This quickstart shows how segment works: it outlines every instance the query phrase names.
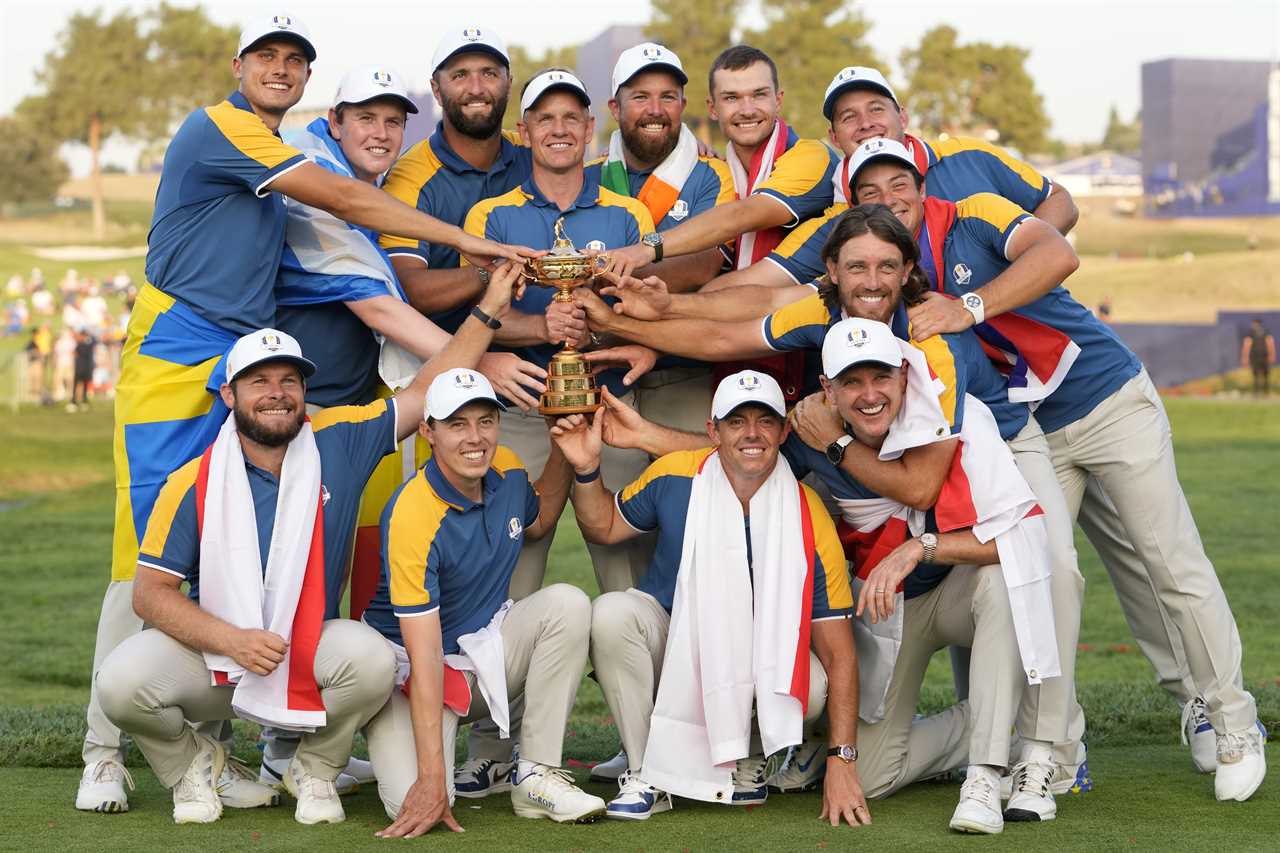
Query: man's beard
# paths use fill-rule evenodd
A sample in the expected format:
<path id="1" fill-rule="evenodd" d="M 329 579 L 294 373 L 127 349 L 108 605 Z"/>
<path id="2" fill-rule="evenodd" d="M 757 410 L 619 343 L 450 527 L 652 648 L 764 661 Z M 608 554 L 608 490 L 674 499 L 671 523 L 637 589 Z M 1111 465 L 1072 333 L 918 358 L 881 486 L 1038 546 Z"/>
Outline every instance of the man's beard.
<path id="1" fill-rule="evenodd" d="M 298 435 L 305 420 L 305 411 L 299 409 L 296 420 L 278 429 L 273 429 L 256 420 L 251 414 L 237 406 L 233 411 L 237 429 L 240 434 L 260 445 L 267 447 L 277 447 L 286 445 Z"/>
<path id="2" fill-rule="evenodd" d="M 638 160 L 655 166 L 662 163 L 668 157 L 678 144 L 680 134 L 678 125 L 673 133 L 671 126 L 667 126 L 667 134 L 657 140 L 639 130 L 639 122 L 629 130 L 621 129 L 622 138 L 628 152 Z"/>
<path id="3" fill-rule="evenodd" d="M 488 140 L 500 132 L 508 100 L 508 94 L 504 94 L 492 102 L 492 108 L 487 117 L 468 116 L 464 113 L 462 99 L 443 98 L 443 110 L 451 125 L 466 137 L 482 141 Z"/>

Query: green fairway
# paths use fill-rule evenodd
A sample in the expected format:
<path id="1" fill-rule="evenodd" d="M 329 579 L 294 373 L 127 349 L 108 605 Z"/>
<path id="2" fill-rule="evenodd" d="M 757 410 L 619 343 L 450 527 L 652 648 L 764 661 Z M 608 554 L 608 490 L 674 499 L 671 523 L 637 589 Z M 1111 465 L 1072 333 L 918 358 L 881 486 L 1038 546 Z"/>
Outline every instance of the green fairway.
<path id="1" fill-rule="evenodd" d="M 129 762 L 139 786 L 129 816 L 84 815 L 72 809 L 97 609 L 108 575 L 111 530 L 110 409 L 105 403 L 86 415 L 25 408 L 19 416 L 0 415 L 0 579 L 7 593 L 0 601 L 0 789 L 6 793 L 0 815 L 0 850 L 166 850 L 191 842 L 209 850 L 342 850 L 373 845 L 372 832 L 385 824 L 375 793 L 367 789 L 346 801 L 349 819 L 341 828 L 307 829 L 292 823 L 292 801 L 276 810 L 231 813 L 212 827 L 171 828 L 169 798 L 134 753 Z M 465 849 L 517 843 L 520 849 L 815 849 L 872 842 L 902 849 L 949 850 L 968 844 L 1004 849 L 1042 843 L 1064 850 L 1171 849 L 1271 850 L 1280 825 L 1275 773 L 1248 805 L 1214 803 L 1211 777 L 1195 775 L 1178 738 L 1177 706 L 1154 686 L 1151 669 L 1136 648 L 1095 555 L 1080 539 L 1081 567 L 1088 581 L 1077 677 L 1089 722 L 1090 762 L 1097 788 L 1085 796 L 1060 798 L 1060 820 L 1042 827 L 1010 825 L 1002 838 L 983 841 L 949 835 L 945 828 L 958 792 L 955 785 L 921 784 L 873 807 L 872 828 L 836 832 L 817 823 L 818 795 L 775 796 L 765 807 L 747 812 L 687 803 L 644 824 L 567 827 L 514 819 L 504 798 L 459 803 L 456 814 L 469 833 L 456 839 L 433 835 L 428 843 Z M 1170 400 L 1180 472 L 1201 532 L 1236 614 L 1245 650 L 1244 676 L 1268 728 L 1280 730 L 1280 638 L 1275 631 L 1277 559 L 1268 534 L 1276 524 L 1275 487 L 1280 481 L 1280 404 L 1248 401 Z M 566 744 L 566 759 L 583 776 L 587 764 L 611 756 L 618 744 L 595 683 L 584 680 Z M 577 527 L 566 518 L 558 530 L 548 580 L 568 580 L 596 593 Z M 929 672 L 923 705 L 930 710 L 949 701 L 950 672 L 940 655 Z M 252 726 L 239 726 L 236 752 L 256 764 Z M 1280 753 L 1273 745 L 1267 754 L 1274 769 Z"/>

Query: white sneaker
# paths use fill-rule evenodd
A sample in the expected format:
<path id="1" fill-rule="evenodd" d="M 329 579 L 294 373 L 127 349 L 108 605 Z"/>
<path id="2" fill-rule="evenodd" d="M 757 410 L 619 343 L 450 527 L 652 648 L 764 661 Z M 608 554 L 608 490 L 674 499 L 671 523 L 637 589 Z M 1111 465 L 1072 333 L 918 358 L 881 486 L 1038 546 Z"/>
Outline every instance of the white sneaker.
<path id="1" fill-rule="evenodd" d="M 345 796 L 356 792 L 361 784 L 376 780 L 370 762 L 353 757 L 349 759 L 346 769 L 334 780 L 335 789 L 340 796 Z M 279 791 L 285 790 L 284 778 L 292 758 L 292 753 L 286 756 L 272 757 L 264 749 L 257 781 L 261 784 Z"/>
<path id="2" fill-rule="evenodd" d="M 586 793 L 576 786 L 570 773 L 566 770 L 530 762 L 527 770 L 518 769 L 514 775 L 514 785 L 510 794 L 515 815 L 526 818 L 548 818 L 557 822 L 590 822 L 606 812 L 606 803 L 600 798 Z"/>
<path id="3" fill-rule="evenodd" d="M 1220 801 L 1233 800 L 1243 802 L 1250 798 L 1265 778 L 1266 766 L 1263 746 L 1267 740 L 1259 723 L 1245 730 L 1218 735 L 1216 745 L 1215 796 Z"/>
<path id="4" fill-rule="evenodd" d="M 213 782 L 221 777 L 226 758 L 224 749 L 221 745 L 201 735 L 195 734 L 199 749 L 183 776 L 173 788 L 173 815 L 175 823 L 210 823 L 220 819 L 223 807 Z"/>
<path id="5" fill-rule="evenodd" d="M 494 793 L 504 792 L 512 790 L 511 774 L 515 766 L 515 762 L 499 762 L 488 759 L 470 758 L 454 771 L 454 784 L 456 795 L 460 797 L 474 799 L 482 798 Z"/>
<path id="6" fill-rule="evenodd" d="M 622 776 L 628 771 L 629 763 L 625 750 L 620 750 L 614 757 L 592 767 L 589 776 L 591 782 L 603 782 L 620 781 Z"/>
<path id="7" fill-rule="evenodd" d="M 1012 776 L 1012 793 L 1003 814 L 1003 820 L 1013 822 L 1032 822 L 1053 820 L 1056 816 L 1056 803 L 1050 786 L 1056 770 L 1050 753 L 1032 754 L 1028 759 L 1014 766 Z"/>
<path id="8" fill-rule="evenodd" d="M 1092 790 L 1094 785 L 1087 758 L 1087 751 L 1082 742 L 1078 750 L 1079 763 L 1068 765 L 1054 764 L 1054 774 L 1050 782 L 1050 792 L 1055 795 L 1078 794 L 1086 793 Z M 1000 781 L 1000 794 L 1002 799 L 1007 800 L 1013 795 L 1013 780 L 1011 775 L 1003 775 Z M 944 775 L 957 775 L 962 783 L 965 771 L 961 769 Z"/>
<path id="9" fill-rule="evenodd" d="M 132 779 L 126 768 L 117 761 L 109 759 L 93 762 L 86 766 L 82 774 L 77 793 L 75 807 L 80 810 L 104 813 L 119 813 L 128 812 L 129 808 L 125 785 L 132 791 L 135 787 Z"/>
<path id="10" fill-rule="evenodd" d="M 228 756 L 215 786 L 218 795 L 224 807 L 245 809 L 279 805 L 279 795 L 272 786 L 261 783 L 252 771 L 239 759 Z"/>
<path id="11" fill-rule="evenodd" d="M 768 788 L 766 784 L 768 759 L 763 756 L 750 756 L 737 761 L 732 776 L 734 789 L 731 799 L 731 805 L 759 805 L 766 802 L 768 795 Z"/>
<path id="12" fill-rule="evenodd" d="M 287 791 L 296 798 L 295 821 L 308 825 L 323 823 L 339 824 L 345 820 L 345 813 L 338 795 L 334 782 L 308 774 L 296 759 L 290 762 L 284 777 L 284 784 Z"/>
<path id="13" fill-rule="evenodd" d="M 627 770 L 619 780 L 619 795 L 608 803 L 606 816 L 610 818 L 629 820 L 645 820 L 654 814 L 670 811 L 673 807 L 671 795 L 645 782 L 638 773 Z"/>
<path id="14" fill-rule="evenodd" d="M 970 766 L 966 774 L 966 780 L 962 786 L 960 800 L 954 812 L 949 825 L 952 830 L 969 833 L 996 834 L 1002 832 L 1004 821 L 1000 810 L 999 787 L 999 776 L 993 769 L 983 766 Z"/>
<path id="15" fill-rule="evenodd" d="M 767 781 L 769 790 L 782 793 L 807 791 L 818 786 L 825 777 L 827 744 L 825 737 L 811 737 L 795 748 L 792 758 L 783 769 L 769 777 Z"/>
<path id="16" fill-rule="evenodd" d="M 1206 704 L 1202 697 L 1196 697 L 1183 705 L 1181 719 L 1181 736 L 1182 744 L 1190 747 L 1193 764 L 1199 773 L 1213 773 L 1217 767 L 1217 736 L 1206 714 Z"/>

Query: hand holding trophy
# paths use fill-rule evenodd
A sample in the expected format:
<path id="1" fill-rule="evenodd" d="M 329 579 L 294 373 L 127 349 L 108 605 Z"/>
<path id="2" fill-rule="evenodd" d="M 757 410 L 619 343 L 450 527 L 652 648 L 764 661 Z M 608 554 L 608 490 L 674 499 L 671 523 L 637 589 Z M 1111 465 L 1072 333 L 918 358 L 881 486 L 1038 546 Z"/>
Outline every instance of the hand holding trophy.
<path id="1" fill-rule="evenodd" d="M 566 342 L 565 347 L 554 355 L 548 367 L 547 390 L 541 395 L 539 411 L 543 416 L 555 416 L 595 412 L 602 404 L 600 393 L 590 367 L 578 350 Z M 534 283 L 557 288 L 553 301 L 562 302 L 572 301 L 571 293 L 575 288 L 589 284 L 608 265 L 609 259 L 605 254 L 589 255 L 579 252 L 565 234 L 562 218 L 555 222 L 556 239 L 550 251 L 541 257 L 524 261 L 524 275 Z"/>

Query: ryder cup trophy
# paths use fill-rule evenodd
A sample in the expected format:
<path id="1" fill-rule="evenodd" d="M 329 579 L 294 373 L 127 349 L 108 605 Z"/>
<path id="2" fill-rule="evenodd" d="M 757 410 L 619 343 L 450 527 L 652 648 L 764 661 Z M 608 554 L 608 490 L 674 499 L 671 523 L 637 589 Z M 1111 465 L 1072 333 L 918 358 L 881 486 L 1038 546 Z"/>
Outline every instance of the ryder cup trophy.
<path id="1" fill-rule="evenodd" d="M 602 405 L 599 390 L 589 365 L 578 351 L 566 342 L 565 347 L 554 355 L 548 367 L 547 389 L 541 396 L 539 410 L 541 415 L 552 416 L 595 412 Z M 608 256 L 601 254 L 590 256 L 579 252 L 565 234 L 562 219 L 555 222 L 555 242 L 546 256 L 525 261 L 525 276 L 536 284 L 557 288 L 554 300 L 560 302 L 572 301 L 571 291 L 577 287 L 589 284 L 608 264 Z"/>

